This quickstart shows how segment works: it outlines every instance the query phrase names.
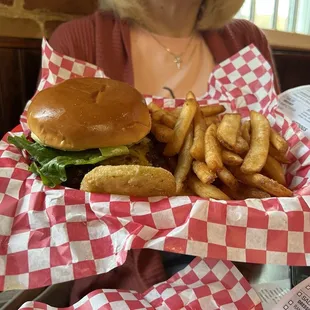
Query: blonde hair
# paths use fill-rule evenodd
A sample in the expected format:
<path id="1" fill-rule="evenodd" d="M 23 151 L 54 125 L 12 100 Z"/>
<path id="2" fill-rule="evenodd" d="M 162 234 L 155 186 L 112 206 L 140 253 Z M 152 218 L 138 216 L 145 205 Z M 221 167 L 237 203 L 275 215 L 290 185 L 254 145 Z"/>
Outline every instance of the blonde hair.
<path id="1" fill-rule="evenodd" d="M 198 30 L 203 30 L 219 28 L 230 22 L 235 15 L 239 10 L 244 2 L 244 0 L 205 0 L 201 8 L 199 19 L 197 22 L 196 26 Z M 147 24 L 148 17 L 145 10 L 144 2 L 148 0 L 99 0 L 99 6 L 101 10 L 108 11 L 114 11 L 120 18 L 137 22 L 141 24 Z"/>

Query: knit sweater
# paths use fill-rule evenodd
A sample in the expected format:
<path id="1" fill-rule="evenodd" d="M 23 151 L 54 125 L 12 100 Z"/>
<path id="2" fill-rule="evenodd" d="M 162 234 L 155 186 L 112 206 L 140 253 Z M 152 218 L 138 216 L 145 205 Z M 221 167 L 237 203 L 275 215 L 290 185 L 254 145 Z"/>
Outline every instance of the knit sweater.
<path id="1" fill-rule="evenodd" d="M 65 23 L 58 27 L 51 37 L 49 42 L 54 49 L 61 53 L 96 65 L 102 68 L 107 76 L 114 79 L 126 82 L 134 86 L 133 66 L 131 56 L 130 31 L 130 24 L 115 17 L 110 13 L 95 12 L 95 14 Z M 128 255 L 125 265 L 116 271 L 112 271 L 107 274 L 82 280 L 76 281 L 71 298 L 71 303 L 75 302 L 91 291 L 98 288 L 118 288 L 144 291 L 150 286 L 166 278 L 159 252 L 151 250 L 131 250 Z M 251 43 L 257 47 L 269 63 L 274 67 L 268 43 L 262 31 L 253 24 L 244 20 L 235 20 L 221 29 L 205 31 L 201 33 L 214 58 L 215 63 L 220 63 Z M 278 83 L 276 78 L 276 90 L 279 91 Z"/>

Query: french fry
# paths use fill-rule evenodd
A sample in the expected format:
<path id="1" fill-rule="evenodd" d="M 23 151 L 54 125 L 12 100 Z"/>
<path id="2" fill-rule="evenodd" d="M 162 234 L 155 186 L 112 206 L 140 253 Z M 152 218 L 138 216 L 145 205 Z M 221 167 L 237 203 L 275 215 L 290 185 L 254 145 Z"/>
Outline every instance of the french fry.
<path id="1" fill-rule="evenodd" d="M 236 145 L 240 127 L 241 125 L 241 118 L 240 114 L 225 114 L 222 120 L 219 125 L 217 132 L 217 137 L 219 141 L 224 147 L 228 149 L 233 150 Z"/>
<path id="2" fill-rule="evenodd" d="M 190 154 L 190 150 L 193 142 L 193 129 L 191 125 L 190 128 L 185 139 L 184 145 L 183 146 L 179 154 L 176 168 L 174 174 L 176 182 L 176 194 L 180 194 L 183 189 L 184 185 L 184 183 L 191 168 L 192 162 L 192 158 Z"/>
<path id="3" fill-rule="evenodd" d="M 173 116 L 167 113 L 168 112 L 164 110 L 163 109 L 164 113 L 161 119 L 161 122 L 167 126 L 168 127 L 172 129 L 173 129 L 177 121 L 177 119 Z"/>
<path id="4" fill-rule="evenodd" d="M 155 122 L 157 121 L 152 121 L 152 126 L 151 131 L 154 135 L 156 139 L 160 142 L 167 143 L 172 139 L 173 133 L 173 129 L 170 128 L 162 124 Z"/>
<path id="5" fill-rule="evenodd" d="M 203 114 L 205 117 L 217 115 L 226 111 L 225 107 L 222 105 L 207 105 L 209 106 L 205 106 L 201 107 L 201 110 Z"/>
<path id="6" fill-rule="evenodd" d="M 206 126 L 208 127 L 212 124 L 214 124 L 212 123 L 216 124 L 220 123 L 220 121 L 218 117 L 219 116 L 209 116 L 204 118 Z"/>
<path id="7" fill-rule="evenodd" d="M 239 155 L 243 155 L 249 151 L 249 145 L 240 135 L 239 137 L 238 135 L 237 140 L 235 147 L 233 149 L 234 152 Z"/>
<path id="8" fill-rule="evenodd" d="M 273 145 L 276 150 L 282 154 L 286 154 L 287 151 L 289 146 L 288 145 L 287 141 L 278 133 L 273 129 L 271 129 L 270 137 L 270 141 L 272 145 Z"/>
<path id="9" fill-rule="evenodd" d="M 236 200 L 254 199 L 258 199 L 271 198 L 270 194 L 267 193 L 259 189 L 248 186 L 244 184 L 242 184 L 238 190 L 239 191 L 234 191 L 227 186 L 222 184 L 221 189 L 226 195 Z"/>
<path id="10" fill-rule="evenodd" d="M 233 190 L 226 185 L 224 184 L 220 186 L 220 189 L 228 196 L 235 200 L 244 200 L 244 199 L 243 195 L 240 194 L 240 190 L 236 191 Z"/>
<path id="11" fill-rule="evenodd" d="M 258 199 L 270 198 L 271 196 L 271 195 L 264 191 L 257 188 L 245 186 L 243 186 L 242 189 L 243 199 L 255 198 Z"/>
<path id="12" fill-rule="evenodd" d="M 283 164 L 290 164 L 291 162 L 286 156 L 285 154 L 279 153 L 279 151 L 275 149 L 272 145 L 270 145 L 269 150 L 269 155 L 276 159 L 278 161 Z"/>
<path id="13" fill-rule="evenodd" d="M 217 176 L 214 172 L 210 170 L 206 163 L 198 161 L 194 161 L 192 167 L 193 165 L 193 170 L 196 175 L 199 179 L 199 180 L 205 184 L 211 184 L 215 180 Z"/>
<path id="14" fill-rule="evenodd" d="M 196 98 L 193 92 L 191 91 L 189 91 L 186 95 L 186 100 L 190 100 L 191 99 L 196 100 Z"/>
<path id="15" fill-rule="evenodd" d="M 223 167 L 223 168 L 218 170 L 217 173 L 218 176 L 221 181 L 233 191 L 237 191 L 239 186 L 239 182 L 238 181 L 234 176 L 227 168 Z"/>
<path id="16" fill-rule="evenodd" d="M 228 150 L 223 150 L 222 153 L 222 159 L 224 164 L 228 166 L 240 166 L 242 164 L 243 160 L 239 155 L 232 152 Z"/>
<path id="17" fill-rule="evenodd" d="M 160 122 L 173 129 L 176 123 L 177 119 L 175 116 L 171 115 L 168 111 L 164 110 L 159 107 L 154 103 L 150 103 L 148 106 L 149 111 L 150 110 L 152 118 L 155 121 Z"/>
<path id="18" fill-rule="evenodd" d="M 177 118 L 179 117 L 181 112 L 181 108 L 176 108 L 174 109 L 169 111 L 170 114 Z M 191 99 L 196 100 L 196 98 L 194 94 L 192 93 L 194 92 L 189 91 L 186 96 L 186 99 L 189 100 Z"/>
<path id="19" fill-rule="evenodd" d="M 176 107 L 178 108 L 175 108 L 171 110 L 169 110 L 169 113 L 177 119 L 180 115 L 181 111 L 182 108 L 180 107 Z"/>
<path id="20" fill-rule="evenodd" d="M 234 167 L 233 166 L 232 171 L 236 178 L 241 181 L 241 182 L 251 186 L 262 190 L 276 197 L 290 197 L 293 195 L 292 191 L 276 181 L 269 178 L 263 175 L 258 173 L 250 174 L 244 174 L 239 167 Z"/>
<path id="21" fill-rule="evenodd" d="M 192 147 L 190 152 L 192 157 L 197 160 L 202 161 L 204 161 L 205 156 L 204 143 L 205 133 L 206 129 L 206 125 L 202 116 L 200 109 L 198 108 L 195 115 L 194 120 L 194 139 Z"/>
<path id="22" fill-rule="evenodd" d="M 251 111 L 250 118 L 251 116 L 251 141 L 250 148 L 245 158 L 241 167 L 241 171 L 246 174 L 250 174 L 260 172 L 264 166 L 266 162 L 269 150 L 270 132 L 270 125 L 266 117 L 259 113 L 255 111 Z"/>
<path id="23" fill-rule="evenodd" d="M 189 188 L 194 191 L 197 195 L 203 198 L 211 198 L 221 200 L 230 200 L 230 197 L 228 196 L 218 188 L 213 185 L 209 184 L 205 184 L 200 181 L 195 175 L 191 175 L 189 178 L 188 183 Z"/>
<path id="24" fill-rule="evenodd" d="M 152 113 L 162 110 L 159 106 L 152 102 L 147 105 L 147 106 L 150 112 Z"/>
<path id="25" fill-rule="evenodd" d="M 187 186 L 185 188 L 185 185 L 181 192 L 176 195 L 180 196 L 196 196 L 196 193 Z"/>
<path id="26" fill-rule="evenodd" d="M 164 155 L 167 156 L 173 156 L 180 152 L 181 149 L 184 142 L 185 137 L 191 125 L 193 119 L 195 115 L 197 108 L 197 102 L 194 100 L 187 100 L 184 104 L 182 110 L 174 128 L 174 130 L 172 140 L 167 143 L 165 148 L 164 151 Z"/>
<path id="27" fill-rule="evenodd" d="M 223 168 L 223 165 L 221 153 L 221 147 L 216 137 L 217 126 L 215 124 L 211 124 L 206 131 L 205 138 L 205 161 L 210 169 L 213 171 L 217 171 L 219 169 Z"/>
<path id="28" fill-rule="evenodd" d="M 266 163 L 263 169 L 264 174 L 273 179 L 279 183 L 285 186 L 286 185 L 286 181 L 284 173 L 284 171 L 281 164 L 275 159 L 272 156 L 268 155 Z"/>
<path id="29" fill-rule="evenodd" d="M 241 135 L 244 140 L 245 140 L 249 145 L 251 140 L 250 131 L 250 121 L 248 120 L 244 122 L 243 122 L 241 126 Z"/>
<path id="30" fill-rule="evenodd" d="M 162 109 L 155 104 L 156 103 L 151 102 L 148 106 L 148 108 L 151 113 L 152 119 L 159 122 L 161 119 L 163 114 Z"/>

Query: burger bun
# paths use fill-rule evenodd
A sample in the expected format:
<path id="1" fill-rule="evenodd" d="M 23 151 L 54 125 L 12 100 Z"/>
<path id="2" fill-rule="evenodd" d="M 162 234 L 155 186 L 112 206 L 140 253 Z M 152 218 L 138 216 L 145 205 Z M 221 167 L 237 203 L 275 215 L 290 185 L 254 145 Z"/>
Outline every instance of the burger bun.
<path id="1" fill-rule="evenodd" d="M 32 101 L 28 109 L 27 115 L 28 125 L 33 134 L 43 145 L 57 149 L 72 151 L 76 151 L 95 148 L 112 147 L 137 143 L 149 133 L 151 128 L 151 121 L 148 109 L 145 103 L 143 96 L 135 89 L 129 85 L 122 82 L 104 78 L 75 78 L 67 80 L 56 85 L 38 92 Z"/>

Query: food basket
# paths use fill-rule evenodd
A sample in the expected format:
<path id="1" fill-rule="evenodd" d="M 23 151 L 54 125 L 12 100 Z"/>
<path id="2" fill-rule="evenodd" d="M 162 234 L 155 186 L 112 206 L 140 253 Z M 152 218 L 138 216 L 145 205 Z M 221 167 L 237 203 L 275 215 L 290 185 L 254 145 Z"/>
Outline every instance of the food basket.
<path id="1" fill-rule="evenodd" d="M 272 69 L 256 47 L 251 44 L 215 67 L 210 79 L 207 94 L 197 99 L 200 105 L 222 103 L 228 112 L 239 112 L 245 120 L 252 109 L 266 115 L 270 123 L 288 142 L 290 147 L 288 157 L 292 163 L 287 167 L 286 178 L 290 188 L 294 191 L 294 197 L 285 198 L 250 199 L 239 201 L 223 201 L 190 196 L 141 198 L 115 195 L 89 193 L 60 186 L 52 189 L 43 185 L 40 179 L 28 171 L 29 158 L 13 145 L 7 142 L 8 135 L 28 135 L 27 120 L 27 106 L 21 118 L 21 124 L 5 135 L 0 144 L 0 290 L 26 289 L 50 285 L 106 272 L 124 263 L 128 249 L 146 248 L 198 256 L 207 260 L 200 260 L 200 264 L 221 264 L 232 266 L 226 261 L 234 261 L 265 264 L 310 265 L 310 218 L 309 205 L 310 143 L 297 126 L 277 110 L 277 97 L 274 89 Z M 67 79 L 84 76 L 95 77 L 105 77 L 104 71 L 94 65 L 57 53 L 43 40 L 42 76 L 38 91 Z M 164 108 L 181 107 L 185 100 L 157 98 L 146 96 L 146 103 L 153 101 Z M 97 292 L 94 296 L 89 296 L 82 302 L 91 303 L 91 299 L 102 294 Z M 220 274 L 214 273 L 218 279 Z"/>

